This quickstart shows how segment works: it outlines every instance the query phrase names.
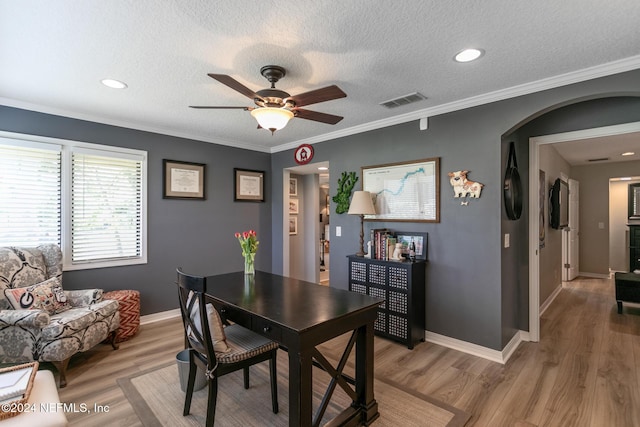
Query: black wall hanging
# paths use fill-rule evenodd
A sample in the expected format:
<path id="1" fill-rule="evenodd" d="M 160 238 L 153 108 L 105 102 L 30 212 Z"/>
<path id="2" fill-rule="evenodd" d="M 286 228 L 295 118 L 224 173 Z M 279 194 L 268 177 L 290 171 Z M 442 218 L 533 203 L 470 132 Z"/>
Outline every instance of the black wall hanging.
<path id="1" fill-rule="evenodd" d="M 505 207 L 507 216 L 510 220 L 516 220 L 520 218 L 522 211 L 522 186 L 517 166 L 517 162 L 514 141 L 510 142 L 510 143 L 504 183 L 504 191 L 503 191 Z"/>

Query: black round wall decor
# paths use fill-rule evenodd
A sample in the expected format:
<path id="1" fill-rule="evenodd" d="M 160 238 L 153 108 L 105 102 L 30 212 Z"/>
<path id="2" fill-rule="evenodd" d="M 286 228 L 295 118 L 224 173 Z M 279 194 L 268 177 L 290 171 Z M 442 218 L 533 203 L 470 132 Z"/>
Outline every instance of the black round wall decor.
<path id="1" fill-rule="evenodd" d="M 514 143 L 513 140 L 510 144 L 504 183 L 504 191 L 503 191 L 505 207 L 507 216 L 510 220 L 516 220 L 520 218 L 522 211 L 522 186 L 521 181 L 517 167 L 517 163 Z"/>

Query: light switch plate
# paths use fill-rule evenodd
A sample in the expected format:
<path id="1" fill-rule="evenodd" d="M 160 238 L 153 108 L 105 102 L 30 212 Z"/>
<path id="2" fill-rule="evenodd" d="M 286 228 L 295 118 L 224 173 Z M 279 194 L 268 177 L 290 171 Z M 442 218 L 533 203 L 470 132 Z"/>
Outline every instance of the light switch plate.
<path id="1" fill-rule="evenodd" d="M 507 232 L 504 236 L 504 248 L 509 248 L 510 246 L 510 234 L 508 233 Z"/>
<path id="2" fill-rule="evenodd" d="M 341 226 L 336 226 L 335 233 L 336 231 L 336 237 L 340 237 L 341 235 Z"/>

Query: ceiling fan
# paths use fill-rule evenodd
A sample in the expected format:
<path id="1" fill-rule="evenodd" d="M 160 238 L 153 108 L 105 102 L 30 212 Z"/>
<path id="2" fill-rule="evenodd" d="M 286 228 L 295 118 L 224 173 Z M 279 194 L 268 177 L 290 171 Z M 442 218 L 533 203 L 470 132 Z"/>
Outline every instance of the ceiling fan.
<path id="1" fill-rule="evenodd" d="M 271 83 L 271 87 L 254 92 L 230 76 L 222 74 L 207 74 L 212 78 L 222 83 L 253 100 L 256 105 L 255 107 L 227 106 L 190 106 L 190 108 L 205 109 L 242 109 L 250 112 L 259 124 L 258 128 L 269 129 L 272 133 L 285 127 L 289 120 L 294 117 L 335 125 L 344 117 L 299 108 L 304 106 L 340 98 L 348 96 L 341 89 L 333 85 L 292 96 L 286 92 L 275 88 L 275 83 L 285 76 L 285 68 L 274 65 L 267 65 L 260 69 L 261 74 Z"/>

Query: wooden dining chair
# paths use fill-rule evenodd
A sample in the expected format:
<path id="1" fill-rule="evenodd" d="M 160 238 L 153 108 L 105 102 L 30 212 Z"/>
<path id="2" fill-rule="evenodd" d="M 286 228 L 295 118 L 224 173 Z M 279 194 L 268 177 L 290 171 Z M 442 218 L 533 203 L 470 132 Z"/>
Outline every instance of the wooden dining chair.
<path id="1" fill-rule="evenodd" d="M 189 352 L 189 373 L 183 415 L 189 415 L 197 368 L 197 364 L 204 368 L 209 388 L 206 422 L 206 426 L 213 426 L 215 415 L 218 386 L 218 378 L 235 371 L 243 369 L 245 389 L 249 388 L 249 366 L 269 360 L 272 407 L 273 413 L 278 413 L 276 362 L 278 344 L 237 324 L 232 324 L 224 327 L 218 313 L 211 303 L 207 304 L 205 296 L 206 288 L 206 278 L 186 274 L 177 268 L 177 281 L 180 306 L 185 332 L 185 344 Z"/>

